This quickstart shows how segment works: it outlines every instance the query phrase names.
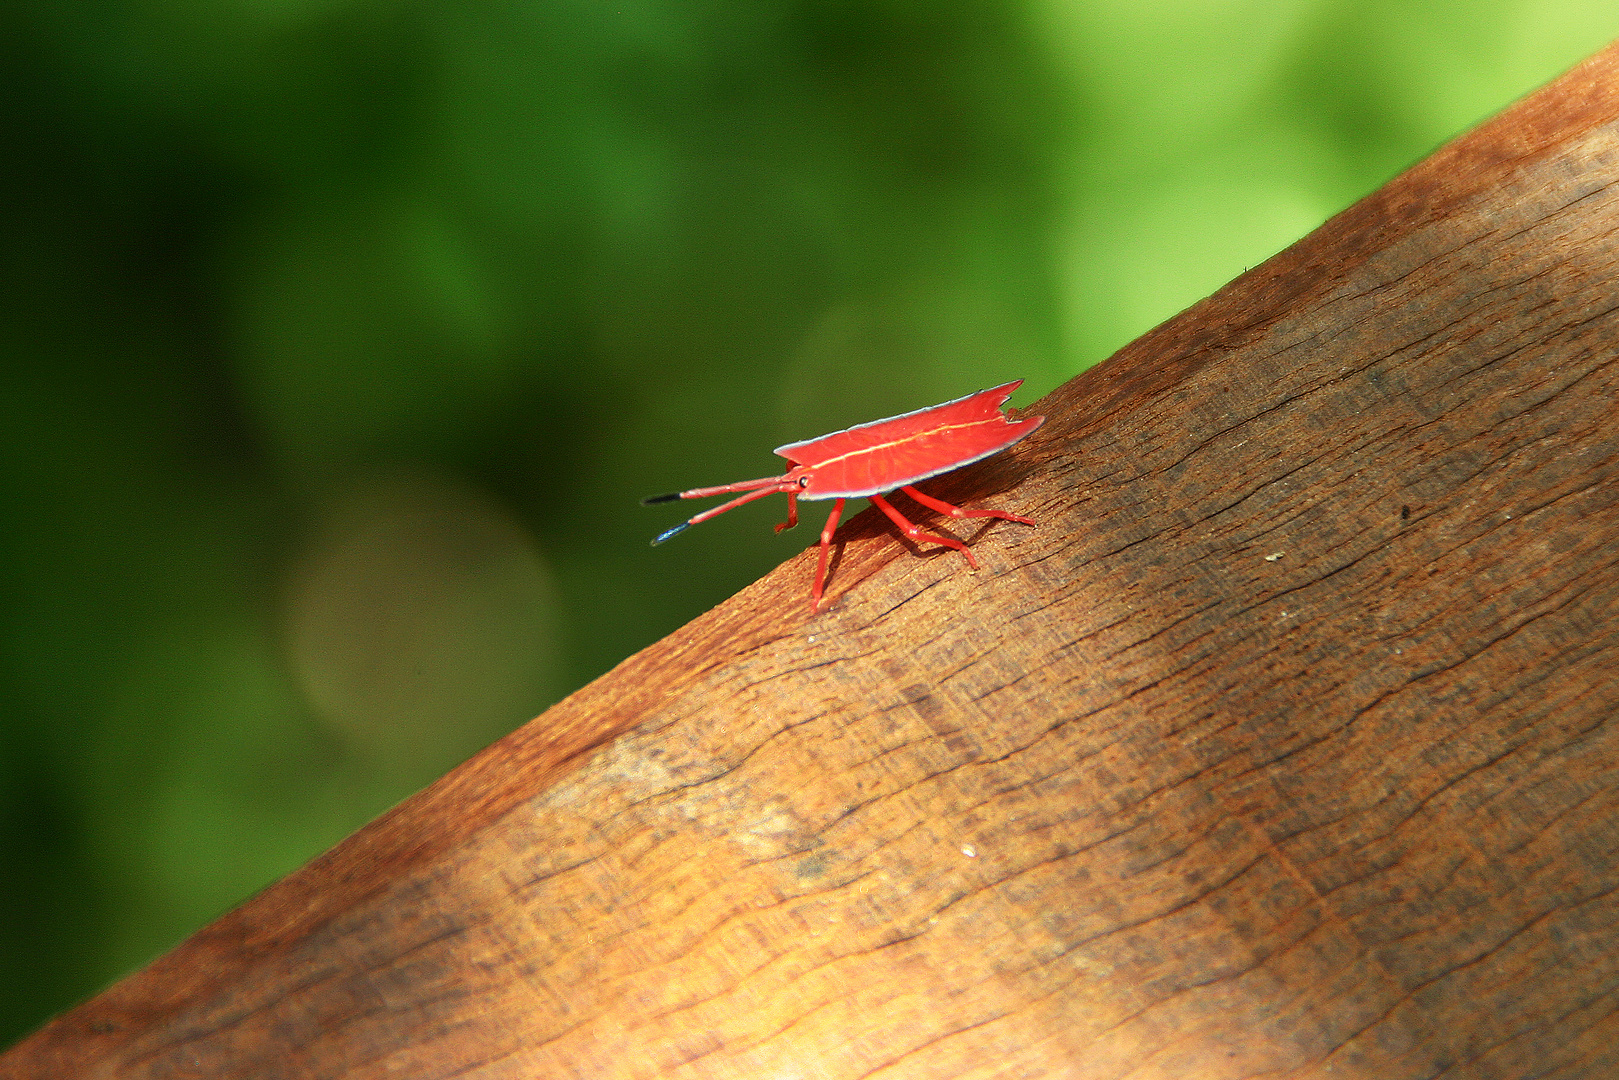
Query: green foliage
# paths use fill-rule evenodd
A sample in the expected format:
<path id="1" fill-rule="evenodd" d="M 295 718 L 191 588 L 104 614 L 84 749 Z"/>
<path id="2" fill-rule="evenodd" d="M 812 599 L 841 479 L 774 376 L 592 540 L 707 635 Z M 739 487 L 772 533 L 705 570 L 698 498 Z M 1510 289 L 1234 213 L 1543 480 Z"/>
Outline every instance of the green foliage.
<path id="1" fill-rule="evenodd" d="M 17 0 L 0 26 L 0 644 L 0 1044 L 137 966 L 556 700 L 814 540 L 768 531 L 780 508 L 754 506 L 654 551 L 647 540 L 680 512 L 638 507 L 638 495 L 774 472 L 772 446 L 1027 376 L 1024 403 L 1260 261 L 1436 145 L 1603 44 L 1618 28 L 1609 6 L 1566 0 L 1151 0 L 716 0 L 194 3 Z"/>

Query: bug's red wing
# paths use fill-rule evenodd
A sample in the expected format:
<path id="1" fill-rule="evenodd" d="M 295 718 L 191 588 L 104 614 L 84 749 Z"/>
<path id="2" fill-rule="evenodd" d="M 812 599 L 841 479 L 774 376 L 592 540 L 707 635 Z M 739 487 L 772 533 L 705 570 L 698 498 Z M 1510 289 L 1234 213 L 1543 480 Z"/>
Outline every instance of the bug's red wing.
<path id="1" fill-rule="evenodd" d="M 1038 416 L 1013 421 L 1002 415 L 1001 408 L 1022 379 L 935 406 L 856 426 L 818 438 L 779 447 L 775 453 L 810 469 L 809 482 L 798 495 L 804 500 L 861 497 L 885 492 L 955 469 L 1003 450 L 1038 428 L 1045 418 Z"/>

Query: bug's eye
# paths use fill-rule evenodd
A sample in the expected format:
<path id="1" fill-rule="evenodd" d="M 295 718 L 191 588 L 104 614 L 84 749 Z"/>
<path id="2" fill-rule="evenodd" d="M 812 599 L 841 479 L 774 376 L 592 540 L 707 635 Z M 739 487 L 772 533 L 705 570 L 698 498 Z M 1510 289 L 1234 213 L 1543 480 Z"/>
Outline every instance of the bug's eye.
<path id="1" fill-rule="evenodd" d="M 803 488 L 807 487 L 809 480 L 808 476 L 800 476 L 797 481 L 799 487 Z"/>

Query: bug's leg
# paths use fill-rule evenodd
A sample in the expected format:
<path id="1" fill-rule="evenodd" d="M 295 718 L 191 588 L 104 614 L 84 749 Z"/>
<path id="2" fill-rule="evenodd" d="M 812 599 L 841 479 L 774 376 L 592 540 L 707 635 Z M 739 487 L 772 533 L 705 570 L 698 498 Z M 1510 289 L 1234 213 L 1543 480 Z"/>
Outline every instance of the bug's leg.
<path id="1" fill-rule="evenodd" d="M 787 495 L 788 503 L 788 516 L 786 521 L 775 526 L 776 533 L 795 527 L 798 522 L 797 495 L 796 491 L 788 491 Z"/>
<path id="2" fill-rule="evenodd" d="M 974 556 L 965 544 L 958 540 L 940 535 L 923 532 L 919 527 L 910 522 L 897 510 L 880 495 L 873 495 L 868 498 L 883 513 L 896 524 L 904 535 L 915 541 L 927 540 L 953 548 L 960 551 L 974 570 L 979 568 Z"/>
<path id="3" fill-rule="evenodd" d="M 1003 519 L 1031 525 L 1037 524 L 1033 519 L 997 510 L 968 510 L 957 507 L 922 493 L 913 486 L 905 485 L 900 490 L 922 505 L 955 518 L 977 518 L 986 517 Z"/>
<path id="4" fill-rule="evenodd" d="M 839 497 L 835 502 L 831 512 L 821 533 L 820 540 L 818 565 L 812 589 L 812 614 L 818 611 L 823 593 L 829 558 L 829 546 L 838 524 L 843 508 L 845 500 Z"/>

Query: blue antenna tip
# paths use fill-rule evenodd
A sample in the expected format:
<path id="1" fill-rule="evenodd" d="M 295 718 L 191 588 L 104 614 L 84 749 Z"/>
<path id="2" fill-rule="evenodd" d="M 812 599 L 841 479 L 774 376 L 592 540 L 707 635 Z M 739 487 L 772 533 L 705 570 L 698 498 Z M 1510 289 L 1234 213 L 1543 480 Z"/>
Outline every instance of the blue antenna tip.
<path id="1" fill-rule="evenodd" d="M 660 544 L 688 528 L 690 524 L 689 522 L 684 522 L 666 530 L 651 541 L 653 546 Z"/>

